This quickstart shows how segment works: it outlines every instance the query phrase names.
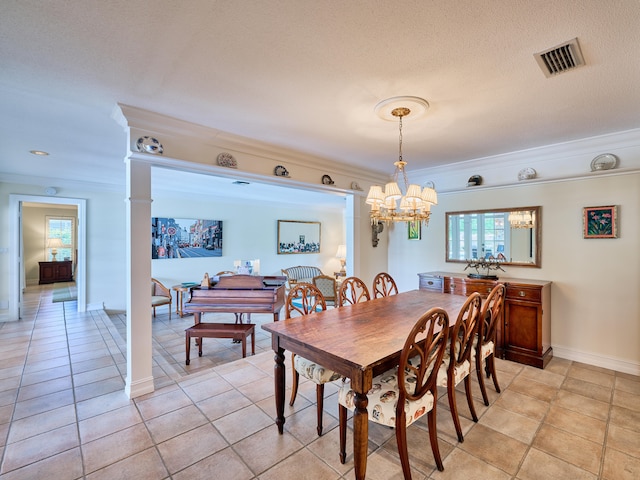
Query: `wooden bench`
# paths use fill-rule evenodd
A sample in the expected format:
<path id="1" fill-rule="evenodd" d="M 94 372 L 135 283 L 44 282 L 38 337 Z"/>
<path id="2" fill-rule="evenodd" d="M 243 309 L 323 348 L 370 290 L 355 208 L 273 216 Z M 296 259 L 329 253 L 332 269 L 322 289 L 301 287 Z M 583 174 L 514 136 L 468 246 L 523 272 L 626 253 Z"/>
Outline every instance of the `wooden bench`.
<path id="1" fill-rule="evenodd" d="M 246 358 L 246 342 L 247 336 L 251 335 L 251 339 L 252 355 L 255 355 L 255 324 L 247 323 L 198 323 L 185 330 L 186 338 L 186 365 L 190 365 L 190 354 L 191 338 L 194 337 L 197 339 L 199 357 L 202 356 L 202 337 L 215 338 L 230 338 L 241 341 L 242 345 L 242 357 Z"/>

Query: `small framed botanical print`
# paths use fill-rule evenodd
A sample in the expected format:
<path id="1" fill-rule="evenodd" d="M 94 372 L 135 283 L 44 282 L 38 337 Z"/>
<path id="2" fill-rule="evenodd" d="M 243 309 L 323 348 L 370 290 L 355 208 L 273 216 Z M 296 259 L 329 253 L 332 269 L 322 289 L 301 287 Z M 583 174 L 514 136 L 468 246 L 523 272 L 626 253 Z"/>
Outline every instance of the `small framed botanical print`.
<path id="1" fill-rule="evenodd" d="M 583 207 L 583 236 L 585 239 L 600 238 L 618 238 L 618 229 L 617 206 L 601 206 L 597 207 Z"/>
<path id="2" fill-rule="evenodd" d="M 408 239 L 411 240 L 420 240 L 421 238 L 421 223 L 418 219 L 413 221 L 409 221 L 408 224 Z"/>

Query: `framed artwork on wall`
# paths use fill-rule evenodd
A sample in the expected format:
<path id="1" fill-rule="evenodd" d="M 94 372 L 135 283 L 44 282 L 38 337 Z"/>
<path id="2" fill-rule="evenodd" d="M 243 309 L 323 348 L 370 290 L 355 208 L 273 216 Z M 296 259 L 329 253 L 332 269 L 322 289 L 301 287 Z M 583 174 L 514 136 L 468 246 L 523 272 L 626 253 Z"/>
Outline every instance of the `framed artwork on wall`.
<path id="1" fill-rule="evenodd" d="M 587 239 L 600 238 L 618 238 L 618 229 L 617 206 L 602 206 L 598 207 L 583 207 L 583 238 Z"/>
<path id="2" fill-rule="evenodd" d="M 214 257 L 222 257 L 222 221 L 216 220 L 168 218 L 162 217 L 152 217 L 151 222 L 152 246 L 152 259 L 168 259 Z"/>
<path id="3" fill-rule="evenodd" d="M 299 254 L 320 253 L 320 246 L 321 226 L 320 222 L 278 220 L 277 254 Z"/>
<path id="4" fill-rule="evenodd" d="M 421 238 L 421 223 L 419 220 L 416 220 L 408 222 L 408 239 L 411 240 L 420 240 Z"/>

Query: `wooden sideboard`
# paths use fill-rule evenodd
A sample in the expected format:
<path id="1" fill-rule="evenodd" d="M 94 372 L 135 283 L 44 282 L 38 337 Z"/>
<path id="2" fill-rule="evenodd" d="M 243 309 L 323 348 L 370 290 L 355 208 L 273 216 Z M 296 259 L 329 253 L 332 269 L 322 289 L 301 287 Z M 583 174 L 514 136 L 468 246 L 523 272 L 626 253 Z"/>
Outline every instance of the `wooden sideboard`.
<path id="1" fill-rule="evenodd" d="M 498 357 L 541 368 L 545 367 L 553 356 L 550 339 L 551 324 L 550 291 L 551 281 L 527 280 L 503 277 L 497 280 L 475 279 L 460 273 L 436 272 L 419 273 L 419 288 L 466 296 L 476 291 L 485 297 L 498 282 L 506 285 L 506 294 L 502 320 L 499 324 L 496 350 Z"/>
<path id="2" fill-rule="evenodd" d="M 39 284 L 46 284 L 58 282 L 68 282 L 73 281 L 73 276 L 72 261 L 56 261 L 54 262 L 39 262 Z"/>

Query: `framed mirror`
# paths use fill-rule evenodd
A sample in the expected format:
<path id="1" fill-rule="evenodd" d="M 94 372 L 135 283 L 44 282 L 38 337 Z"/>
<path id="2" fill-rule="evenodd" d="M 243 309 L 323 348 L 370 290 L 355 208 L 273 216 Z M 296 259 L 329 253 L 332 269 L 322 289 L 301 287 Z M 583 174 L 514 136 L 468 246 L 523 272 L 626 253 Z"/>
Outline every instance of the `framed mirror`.
<path id="1" fill-rule="evenodd" d="M 489 257 L 504 259 L 503 265 L 527 266 L 541 268 L 541 206 L 526 207 L 450 212 L 446 213 L 446 262 L 468 263 L 470 259 L 491 258 Z"/>

